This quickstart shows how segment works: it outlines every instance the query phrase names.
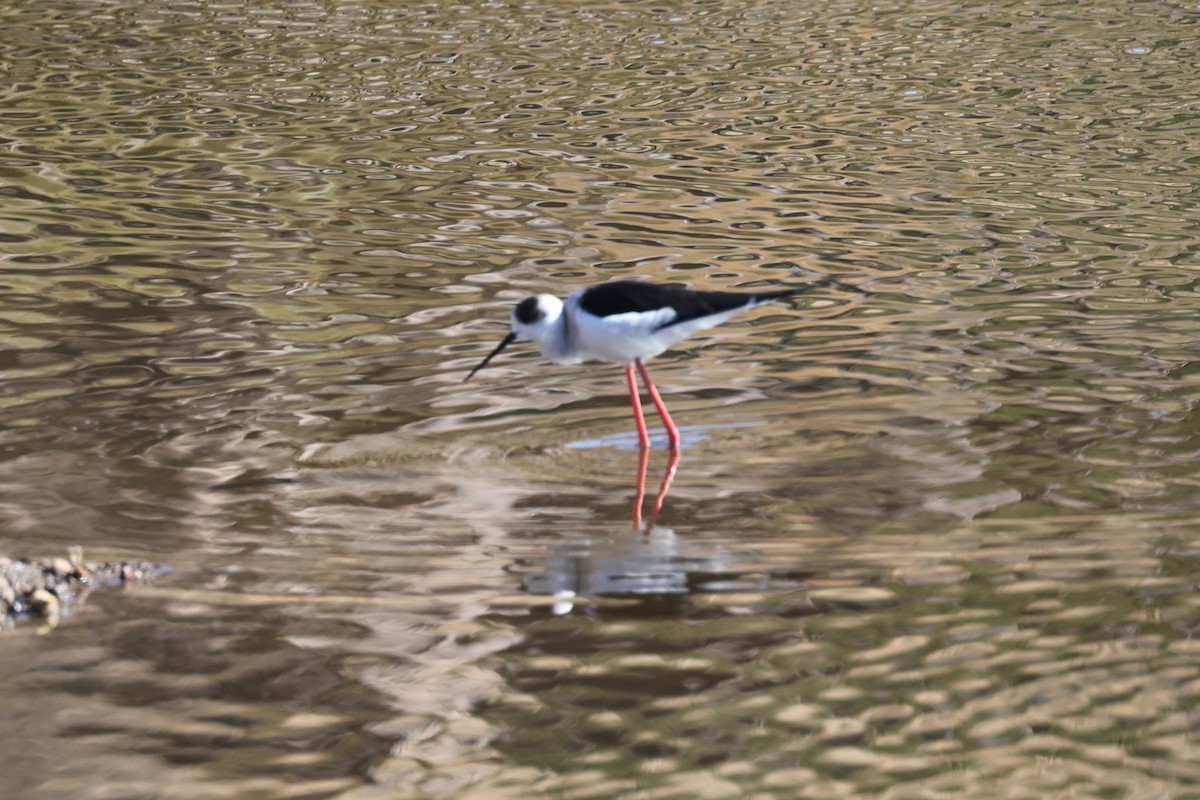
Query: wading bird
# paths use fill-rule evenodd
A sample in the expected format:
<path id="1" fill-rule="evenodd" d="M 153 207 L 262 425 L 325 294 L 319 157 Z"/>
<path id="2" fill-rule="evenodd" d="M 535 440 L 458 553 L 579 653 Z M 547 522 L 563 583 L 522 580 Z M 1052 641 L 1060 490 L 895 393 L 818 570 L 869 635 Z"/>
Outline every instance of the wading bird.
<path id="1" fill-rule="evenodd" d="M 650 441 L 634 373 L 636 368 L 665 426 L 671 451 L 679 451 L 680 434 L 643 363 L 696 332 L 721 324 L 739 312 L 801 293 L 829 281 L 814 283 L 802 287 L 760 292 L 698 291 L 637 281 L 619 281 L 588 287 L 569 296 L 565 301 L 545 293 L 523 299 L 512 311 L 510 334 L 465 378 L 469 379 L 512 342 L 519 339 L 533 340 L 543 355 L 556 364 L 575 364 L 587 361 L 608 361 L 624 365 L 641 448 L 649 449 Z"/>

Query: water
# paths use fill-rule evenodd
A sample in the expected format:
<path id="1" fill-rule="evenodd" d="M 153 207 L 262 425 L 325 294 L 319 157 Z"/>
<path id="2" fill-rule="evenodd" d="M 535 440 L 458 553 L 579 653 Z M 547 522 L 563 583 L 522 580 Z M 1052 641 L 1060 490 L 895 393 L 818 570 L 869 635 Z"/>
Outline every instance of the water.
<path id="1" fill-rule="evenodd" d="M 0 797 L 346 798 L 1175 797 L 1196 794 L 1197 628 L 1197 353 L 1196 6 L 1180 3 L 712 2 L 646 4 L 41 2 L 17 1 L 0 10 L 0 371 L 0 546 L 6 554 L 150 559 L 176 568 L 154 584 L 98 593 L 48 635 L 18 628 L 0 640 Z M 630 527 L 638 454 L 620 369 L 550 367 L 528 346 L 512 348 L 468 384 L 461 380 L 504 333 L 509 306 L 524 295 L 632 276 L 718 289 L 799 283 L 823 275 L 863 287 L 863 294 L 824 289 L 738 319 L 649 365 L 684 432 L 685 452 L 655 528 L 645 537 Z M 654 450 L 645 480 L 651 503 L 667 458 Z"/>

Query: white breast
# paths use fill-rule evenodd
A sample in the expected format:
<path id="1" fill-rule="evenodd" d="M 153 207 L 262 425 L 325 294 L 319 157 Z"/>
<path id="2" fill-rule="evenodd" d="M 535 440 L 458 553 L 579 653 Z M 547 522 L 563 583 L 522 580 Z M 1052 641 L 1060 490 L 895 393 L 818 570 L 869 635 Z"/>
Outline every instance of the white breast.
<path id="1" fill-rule="evenodd" d="M 573 347 L 586 360 L 599 360 L 626 364 L 640 358 L 644 360 L 659 354 L 681 339 L 673 329 L 660 329 L 676 317 L 674 310 L 666 308 L 648 312 L 632 312 L 601 317 L 594 316 L 580 309 L 577 296 L 572 296 L 566 303 L 565 312 L 568 318 L 568 327 Z"/>

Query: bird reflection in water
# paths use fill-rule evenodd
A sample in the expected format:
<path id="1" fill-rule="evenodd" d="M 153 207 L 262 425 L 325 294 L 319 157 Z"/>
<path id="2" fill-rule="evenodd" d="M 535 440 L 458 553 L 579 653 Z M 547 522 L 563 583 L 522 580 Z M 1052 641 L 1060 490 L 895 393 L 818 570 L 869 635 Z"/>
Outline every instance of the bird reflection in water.
<path id="1" fill-rule="evenodd" d="M 666 496 L 675 477 L 680 458 L 680 452 L 677 447 L 670 450 L 668 461 L 662 480 L 649 513 L 645 518 L 644 528 L 642 511 L 645 499 L 645 492 L 649 460 L 650 447 L 640 447 L 638 471 L 632 517 L 634 528 L 642 530 L 645 535 L 649 535 L 656 523 Z"/>
<path id="2" fill-rule="evenodd" d="M 657 526 L 646 531 L 598 536 L 567 534 L 535 571 L 527 572 L 523 578 L 524 587 L 531 594 L 556 597 L 553 613 L 564 614 L 576 609 L 586 610 L 591 608 L 596 598 L 644 598 L 649 600 L 684 596 L 698 590 L 700 584 L 715 577 L 719 580 L 729 575 L 734 567 L 729 555 L 719 548 L 714 553 L 683 553 L 680 549 L 696 550 L 695 542 L 681 542 L 671 529 Z"/>

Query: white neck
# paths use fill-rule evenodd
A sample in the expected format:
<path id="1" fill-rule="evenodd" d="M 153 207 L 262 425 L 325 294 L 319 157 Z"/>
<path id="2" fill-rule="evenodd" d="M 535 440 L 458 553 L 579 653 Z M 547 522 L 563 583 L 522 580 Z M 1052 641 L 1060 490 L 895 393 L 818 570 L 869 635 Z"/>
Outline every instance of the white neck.
<path id="1" fill-rule="evenodd" d="M 553 322 L 547 321 L 538 327 L 535 335 L 531 337 L 542 354 L 551 361 L 560 364 L 571 364 L 578 363 L 582 360 L 575 354 L 571 339 L 568 313 L 565 309 Z"/>
<path id="2" fill-rule="evenodd" d="M 536 308 L 527 308 L 523 302 L 513 313 L 512 330 L 519 338 L 533 341 L 544 356 L 555 363 L 572 364 L 582 361 L 575 352 L 576 348 L 572 340 L 571 312 L 561 300 L 551 295 L 536 295 Z"/>

